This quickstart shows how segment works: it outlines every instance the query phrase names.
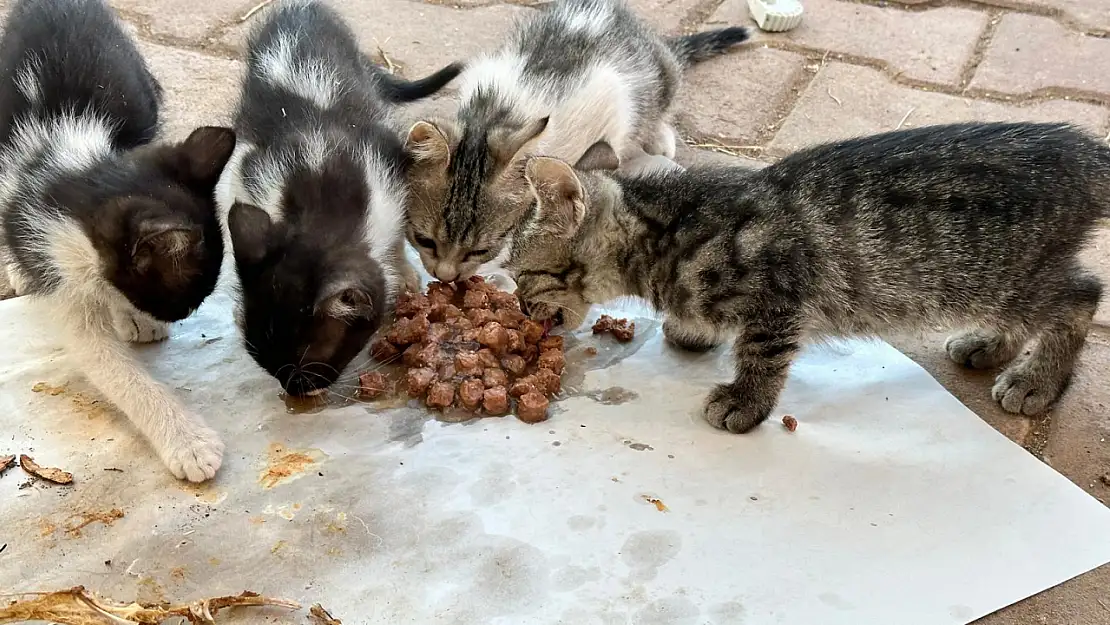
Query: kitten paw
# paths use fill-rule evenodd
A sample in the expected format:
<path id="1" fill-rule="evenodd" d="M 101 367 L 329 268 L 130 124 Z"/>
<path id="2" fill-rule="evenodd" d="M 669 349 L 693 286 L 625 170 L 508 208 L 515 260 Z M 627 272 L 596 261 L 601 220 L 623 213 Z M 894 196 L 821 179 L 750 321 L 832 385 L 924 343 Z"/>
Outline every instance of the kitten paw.
<path id="1" fill-rule="evenodd" d="M 402 286 L 407 292 L 414 293 L 420 293 L 422 289 L 421 279 L 418 272 L 408 259 L 402 258 L 400 269 L 402 280 Z"/>
<path id="2" fill-rule="evenodd" d="M 670 320 L 665 320 L 663 326 L 663 333 L 668 344 L 683 350 L 698 353 L 707 352 L 719 346 L 720 342 L 716 338 L 693 332 Z"/>
<path id="3" fill-rule="evenodd" d="M 163 450 L 162 457 L 167 467 L 175 477 L 197 483 L 213 478 L 221 465 L 225 447 L 215 431 L 205 426 L 195 424 L 189 432 L 181 433 L 173 443 Z"/>
<path id="4" fill-rule="evenodd" d="M 1061 393 L 1066 383 L 1066 379 L 1060 380 L 1061 376 L 1045 371 L 1032 360 L 1023 360 L 1002 372 L 997 378 L 992 390 L 992 396 L 1007 412 L 1032 416 L 1045 412 Z"/>
<path id="5" fill-rule="evenodd" d="M 734 433 L 745 433 L 751 430 L 767 419 L 770 413 L 770 409 L 762 409 L 750 400 L 746 400 L 742 394 L 731 385 L 723 384 L 714 388 L 707 398 L 704 412 L 706 420 L 713 426 L 719 429 L 725 429 Z"/>
<path id="6" fill-rule="evenodd" d="M 971 330 L 948 338 L 945 343 L 945 348 L 951 360 L 962 366 L 976 370 L 994 369 L 1007 363 L 1017 356 L 1020 347 L 1016 348 L 1007 342 L 1005 337 L 999 334 L 982 330 Z"/>
<path id="7" fill-rule="evenodd" d="M 150 343 L 165 340 L 169 335 L 169 324 L 157 320 L 147 315 L 137 311 L 128 311 L 118 310 L 113 313 L 113 323 L 118 336 L 125 341 L 135 343 Z"/>

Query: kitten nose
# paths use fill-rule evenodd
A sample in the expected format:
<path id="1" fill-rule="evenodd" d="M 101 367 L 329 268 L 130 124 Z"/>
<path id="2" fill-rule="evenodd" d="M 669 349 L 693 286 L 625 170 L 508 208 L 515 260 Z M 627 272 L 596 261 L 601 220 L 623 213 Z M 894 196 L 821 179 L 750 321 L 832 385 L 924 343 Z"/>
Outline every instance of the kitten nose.
<path id="1" fill-rule="evenodd" d="M 441 263 L 441 264 L 436 267 L 435 276 L 440 281 L 448 283 L 453 282 L 459 278 L 459 273 L 455 267 Z"/>
<path id="2" fill-rule="evenodd" d="M 298 372 L 291 375 L 285 386 L 285 389 L 287 393 L 296 397 L 307 397 L 320 392 L 308 375 Z"/>

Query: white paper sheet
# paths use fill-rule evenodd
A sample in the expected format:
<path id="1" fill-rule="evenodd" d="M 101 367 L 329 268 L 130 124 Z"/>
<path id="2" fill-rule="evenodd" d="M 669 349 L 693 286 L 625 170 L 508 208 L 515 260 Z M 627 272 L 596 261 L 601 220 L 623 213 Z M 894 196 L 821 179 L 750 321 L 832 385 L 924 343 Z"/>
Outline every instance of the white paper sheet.
<path id="1" fill-rule="evenodd" d="M 1110 511 L 982 422 L 911 361 L 884 343 L 858 343 L 806 353 L 795 366 L 775 418 L 747 437 L 714 431 L 697 414 L 703 395 L 730 370 L 725 349 L 696 358 L 664 348 L 656 321 L 638 319 L 638 340 L 628 348 L 580 332 L 580 344 L 600 347 L 589 371 L 567 374 L 573 396 L 558 403 L 552 420 L 530 427 L 511 417 L 442 425 L 418 409 L 355 405 L 311 415 L 287 415 L 272 381 L 241 351 L 226 298 L 214 297 L 166 343 L 141 350 L 157 374 L 224 435 L 229 450 L 217 481 L 198 488 L 175 481 L 130 429 L 67 364 L 51 337 L 34 334 L 32 320 L 42 313 L 23 300 L 0 302 L 0 455 L 23 452 L 76 474 L 74 487 L 31 485 L 17 467 L 0 478 L 4 524 L 0 526 L 0 592 L 61 589 L 79 584 L 119 600 L 181 600 L 251 590 L 304 602 L 320 602 L 345 623 L 671 623 L 764 625 L 962 624 L 1110 561 Z M 230 615 L 229 623 L 303 623 L 304 614 L 242 609 Z M 296 452 L 292 478 L 267 488 L 274 457 Z M 115 507 L 126 515 L 109 526 L 94 522 L 74 533 L 65 529 Z M 788 433 L 776 419 L 789 412 L 800 420 L 797 433 Z M 31 392 L 40 381 L 64 390 Z"/>

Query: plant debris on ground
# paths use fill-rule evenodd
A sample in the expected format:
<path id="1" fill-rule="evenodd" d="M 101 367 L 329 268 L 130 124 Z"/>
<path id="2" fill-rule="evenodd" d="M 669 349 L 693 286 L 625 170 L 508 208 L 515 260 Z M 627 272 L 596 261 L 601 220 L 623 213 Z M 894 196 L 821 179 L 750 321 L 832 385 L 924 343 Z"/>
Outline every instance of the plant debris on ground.
<path id="1" fill-rule="evenodd" d="M 170 618 L 183 618 L 195 625 L 214 623 L 216 614 L 221 610 L 234 607 L 250 607 L 272 606 L 294 610 L 301 609 L 300 605 L 291 601 L 264 597 L 256 593 L 246 591 L 236 596 L 228 596 L 199 600 L 187 604 L 165 605 L 117 604 L 89 593 L 82 585 L 68 590 L 45 593 L 24 593 L 24 599 L 12 601 L 9 605 L 0 608 L 0 624 L 17 623 L 28 621 L 42 621 L 66 625 L 159 625 Z"/>

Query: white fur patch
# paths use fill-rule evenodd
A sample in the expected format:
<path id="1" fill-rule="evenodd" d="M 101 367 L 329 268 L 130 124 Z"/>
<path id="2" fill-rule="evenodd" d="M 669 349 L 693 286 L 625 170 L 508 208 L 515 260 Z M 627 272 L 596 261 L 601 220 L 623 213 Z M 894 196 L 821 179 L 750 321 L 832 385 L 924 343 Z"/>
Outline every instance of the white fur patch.
<path id="1" fill-rule="evenodd" d="M 563 13 L 557 16 L 564 22 L 566 30 L 572 33 L 582 33 L 593 37 L 601 36 L 608 30 L 613 14 L 612 6 L 599 3 L 584 11 L 576 10 Z"/>
<path id="2" fill-rule="evenodd" d="M 342 83 L 334 70 L 329 67 L 323 59 L 297 60 L 294 55 L 298 35 L 288 33 L 279 34 L 276 42 L 260 54 L 258 71 L 261 77 L 274 85 L 285 89 L 296 95 L 304 98 L 321 108 L 330 108 L 340 94 Z"/>
<path id="3" fill-rule="evenodd" d="M 32 56 L 16 71 L 14 78 L 14 82 L 17 89 L 30 103 L 35 104 L 41 99 L 41 92 L 38 73 L 41 71 L 41 59 L 36 56 Z"/>
<path id="4" fill-rule="evenodd" d="M 365 159 L 365 168 L 367 184 L 372 191 L 372 201 L 367 214 L 364 238 L 371 251 L 371 256 L 380 266 L 384 274 L 391 293 L 396 291 L 402 277 L 399 269 L 402 263 L 407 262 L 403 256 L 398 257 L 398 250 L 404 251 L 403 245 L 397 245 L 403 236 L 403 227 L 405 218 L 404 209 L 406 191 L 403 185 L 389 166 L 383 163 L 374 154 L 366 154 Z"/>

